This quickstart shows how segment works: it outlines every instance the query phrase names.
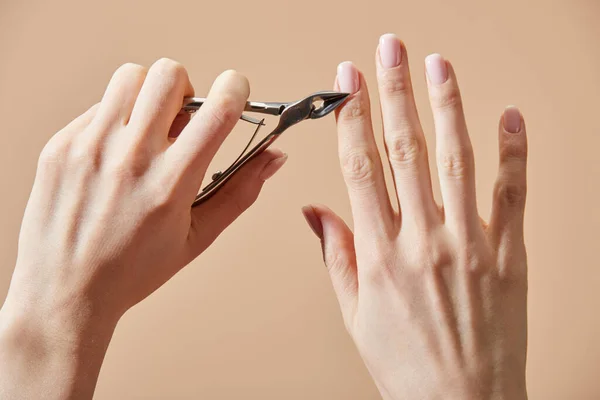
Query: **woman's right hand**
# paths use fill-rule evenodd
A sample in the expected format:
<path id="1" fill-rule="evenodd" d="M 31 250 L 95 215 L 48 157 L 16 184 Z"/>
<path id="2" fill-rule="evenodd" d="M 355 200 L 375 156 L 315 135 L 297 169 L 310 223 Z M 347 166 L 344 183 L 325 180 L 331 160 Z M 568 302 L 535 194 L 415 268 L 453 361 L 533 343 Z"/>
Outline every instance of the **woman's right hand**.
<path id="1" fill-rule="evenodd" d="M 340 64 L 335 89 L 354 94 L 338 113 L 339 153 L 352 208 L 355 231 L 351 231 L 340 218 L 326 207 L 314 205 L 303 208 L 304 215 L 321 240 L 324 256 L 347 328 L 384 399 L 527 399 L 525 376 L 527 337 L 527 265 L 523 234 L 523 218 L 525 205 L 527 144 L 524 123 L 518 108 L 508 107 L 499 123 L 500 166 L 489 225 L 480 219 L 476 204 L 474 158 L 465 120 L 456 76 L 450 63 L 437 54 L 426 58 L 427 78 L 437 140 L 436 147 L 443 206 L 436 204 L 433 196 L 426 144 L 414 101 L 406 51 L 402 43 L 393 35 L 383 35 L 377 53 L 377 67 L 387 158 L 393 173 L 399 212 L 392 207 L 384 180 L 383 168 L 373 135 L 367 88 L 361 73 L 350 63 Z"/>

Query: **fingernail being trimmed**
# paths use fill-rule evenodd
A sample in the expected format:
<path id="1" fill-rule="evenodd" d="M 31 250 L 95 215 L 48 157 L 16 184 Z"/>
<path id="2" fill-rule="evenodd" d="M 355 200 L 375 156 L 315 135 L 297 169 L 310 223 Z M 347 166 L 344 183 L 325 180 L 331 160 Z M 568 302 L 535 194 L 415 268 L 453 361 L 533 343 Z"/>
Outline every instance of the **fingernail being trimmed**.
<path id="1" fill-rule="evenodd" d="M 343 92 L 354 93 L 358 91 L 360 86 L 360 80 L 359 76 L 358 71 L 354 65 L 350 62 L 344 62 L 339 65 L 337 71 L 337 78 L 340 90 Z"/>

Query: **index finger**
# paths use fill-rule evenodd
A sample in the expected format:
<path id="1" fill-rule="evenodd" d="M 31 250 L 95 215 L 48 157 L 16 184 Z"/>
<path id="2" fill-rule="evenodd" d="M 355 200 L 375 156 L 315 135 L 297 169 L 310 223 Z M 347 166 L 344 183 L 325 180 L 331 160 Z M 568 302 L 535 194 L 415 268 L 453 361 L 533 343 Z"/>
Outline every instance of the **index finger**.
<path id="1" fill-rule="evenodd" d="M 375 238 L 385 236 L 394 228 L 395 214 L 392 208 L 385 182 L 382 163 L 373 132 L 370 109 L 370 102 L 366 84 L 362 75 L 352 63 L 344 62 L 338 68 L 338 74 L 335 88 L 353 94 L 336 114 L 337 120 L 339 151 L 340 160 L 351 204 L 352 212 L 356 228 L 356 236 L 364 235 Z"/>

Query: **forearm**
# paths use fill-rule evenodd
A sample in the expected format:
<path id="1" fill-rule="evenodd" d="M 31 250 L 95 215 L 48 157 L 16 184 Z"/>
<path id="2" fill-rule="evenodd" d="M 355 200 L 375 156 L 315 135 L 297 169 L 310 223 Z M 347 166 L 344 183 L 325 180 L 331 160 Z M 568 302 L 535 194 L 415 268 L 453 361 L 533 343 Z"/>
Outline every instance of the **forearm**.
<path id="1" fill-rule="evenodd" d="M 91 399 L 93 394 L 102 363 L 115 326 L 110 323 L 95 321 L 92 315 L 80 309 L 74 310 L 28 307 L 7 301 L 0 311 L 0 399 Z"/>

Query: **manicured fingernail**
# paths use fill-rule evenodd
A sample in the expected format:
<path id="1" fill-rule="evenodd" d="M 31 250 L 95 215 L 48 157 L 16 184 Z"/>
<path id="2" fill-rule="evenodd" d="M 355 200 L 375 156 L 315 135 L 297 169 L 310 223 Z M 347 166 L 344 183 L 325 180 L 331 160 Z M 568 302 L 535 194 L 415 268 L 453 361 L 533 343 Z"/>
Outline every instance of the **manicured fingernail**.
<path id="1" fill-rule="evenodd" d="M 272 160 L 265 166 L 260 175 L 260 179 L 264 181 L 268 180 L 270 178 L 284 165 L 288 158 L 287 154 L 282 154 L 282 155 Z"/>
<path id="2" fill-rule="evenodd" d="M 430 81 L 434 84 L 439 85 L 444 83 L 448 78 L 448 70 L 447 65 L 445 59 L 441 55 L 437 54 L 432 54 L 427 56 L 425 61 L 427 74 Z"/>
<path id="3" fill-rule="evenodd" d="M 337 72 L 337 76 L 339 88 L 341 92 L 350 93 L 356 93 L 359 89 L 359 78 L 358 71 L 354 65 L 350 62 L 344 62 L 338 65 Z"/>
<path id="4" fill-rule="evenodd" d="M 402 53 L 401 48 L 401 43 L 399 39 L 396 35 L 392 34 L 385 34 L 380 37 L 379 46 L 379 53 L 381 65 L 385 68 L 393 68 L 398 66 L 401 62 Z"/>
<path id="5" fill-rule="evenodd" d="M 302 207 L 302 212 L 307 222 L 312 230 L 319 239 L 322 239 L 323 235 L 323 229 L 322 224 L 320 220 L 314 211 L 313 207 L 309 206 Z"/>
<path id="6" fill-rule="evenodd" d="M 509 133 L 516 133 L 520 132 L 521 128 L 521 114 L 518 108 L 514 106 L 510 106 L 505 109 L 503 117 L 503 123 L 505 131 Z"/>

